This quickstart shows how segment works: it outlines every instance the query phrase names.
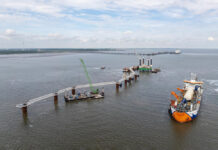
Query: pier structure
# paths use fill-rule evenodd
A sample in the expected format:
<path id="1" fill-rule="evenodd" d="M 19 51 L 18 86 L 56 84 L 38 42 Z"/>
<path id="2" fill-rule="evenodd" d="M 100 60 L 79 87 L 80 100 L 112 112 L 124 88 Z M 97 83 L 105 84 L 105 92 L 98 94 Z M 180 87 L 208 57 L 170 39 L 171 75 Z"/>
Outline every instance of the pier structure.
<path id="1" fill-rule="evenodd" d="M 28 100 L 26 102 L 22 104 L 17 104 L 16 107 L 21 109 L 23 114 L 23 115 L 27 115 L 28 111 L 28 106 L 29 106 L 37 102 L 38 102 L 42 101 L 51 97 L 53 97 L 54 103 L 56 106 L 58 103 L 58 95 L 59 95 L 65 92 L 70 91 L 71 91 L 73 96 L 74 94 L 75 96 L 76 90 L 90 87 L 90 85 L 89 84 L 85 84 L 83 85 L 79 85 L 62 89 L 54 93 L 51 93 L 41 96 L 40 97 Z M 119 90 L 119 88 L 121 88 L 124 82 L 127 88 L 127 83 L 129 83 L 130 84 L 133 79 L 137 80 L 138 79 L 136 78 L 140 76 L 134 72 L 136 71 L 133 70 L 137 70 L 138 66 L 134 67 L 135 66 L 128 68 L 128 72 L 123 72 L 123 76 L 119 81 L 115 82 L 116 81 L 104 82 L 96 83 L 92 84 L 93 87 L 97 87 L 111 85 L 115 85 L 117 93 Z"/>

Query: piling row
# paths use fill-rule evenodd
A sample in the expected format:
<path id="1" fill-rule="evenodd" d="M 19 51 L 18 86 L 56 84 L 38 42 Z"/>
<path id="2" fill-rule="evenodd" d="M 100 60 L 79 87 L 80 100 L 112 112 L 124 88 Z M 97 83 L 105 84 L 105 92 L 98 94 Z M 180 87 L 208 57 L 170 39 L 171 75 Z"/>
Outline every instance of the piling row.
<path id="1" fill-rule="evenodd" d="M 40 97 L 29 100 L 25 103 L 16 105 L 16 107 L 21 108 L 22 110 L 23 115 L 27 115 L 28 109 L 27 109 L 29 105 L 33 105 L 32 104 L 48 98 L 51 97 L 53 97 L 54 103 L 56 106 L 58 103 L 58 95 L 67 91 L 70 91 L 71 89 L 72 95 L 75 95 L 76 93 L 76 89 L 86 88 L 89 87 L 89 84 L 85 84 L 87 85 L 79 85 L 74 87 L 70 87 L 60 90 L 55 93 L 51 93 Z M 109 82 L 105 82 L 97 83 L 93 84 L 93 87 L 96 86 L 112 85 L 115 84 L 116 86 L 116 91 L 118 92 L 121 87 L 122 87 L 123 82 L 126 88 L 128 83 L 131 84 L 131 81 L 134 80 L 136 81 L 139 76 L 139 75 L 135 73 L 135 70 L 138 70 L 139 66 L 131 67 L 126 69 L 129 71 L 123 73 L 125 76 L 118 81 L 116 82 L 113 81 Z M 143 62 L 144 64 L 144 60 L 143 58 Z M 141 64 L 141 59 L 140 62 Z"/>

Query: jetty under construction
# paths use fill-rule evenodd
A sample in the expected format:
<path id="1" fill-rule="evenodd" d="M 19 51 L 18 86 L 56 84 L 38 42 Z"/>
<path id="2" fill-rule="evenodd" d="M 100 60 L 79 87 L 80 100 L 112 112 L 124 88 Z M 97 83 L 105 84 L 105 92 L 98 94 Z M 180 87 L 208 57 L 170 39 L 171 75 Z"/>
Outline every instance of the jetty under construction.
<path id="1" fill-rule="evenodd" d="M 115 85 L 115 88 L 118 93 L 119 91 L 119 89 L 123 87 L 122 86 L 123 84 L 126 88 L 134 79 L 135 81 L 138 79 L 140 70 L 141 71 L 144 72 L 144 71 L 152 73 L 156 73 L 160 71 L 160 69 L 153 69 L 152 66 L 152 60 L 151 58 L 147 59 L 147 64 L 145 64 L 145 59 L 140 57 L 139 60 L 139 64 L 140 65 L 123 68 L 123 75 L 120 80 L 116 81 L 112 81 L 95 83 L 91 83 L 91 80 L 89 76 L 83 60 L 81 60 L 89 82 L 89 84 L 79 85 L 74 86 L 65 88 L 57 91 L 58 92 L 52 93 L 51 93 L 35 98 L 28 100 L 21 104 L 17 104 L 16 107 L 21 109 L 23 113 L 23 115 L 27 115 L 28 111 L 28 106 L 33 105 L 34 103 L 42 101 L 51 97 L 53 97 L 54 103 L 55 105 L 58 104 L 59 95 L 63 93 L 70 92 L 71 92 L 72 96 L 75 96 L 77 90 L 85 88 L 90 88 L 91 92 L 89 93 L 93 94 L 98 94 L 97 92 L 95 93 L 95 90 L 93 90 L 93 87 L 99 87 L 111 85 Z M 84 98 L 99 98 L 98 96 L 96 97 L 88 97 L 88 96 Z M 66 98 L 70 98 L 65 96 L 65 100 L 67 103 Z"/>

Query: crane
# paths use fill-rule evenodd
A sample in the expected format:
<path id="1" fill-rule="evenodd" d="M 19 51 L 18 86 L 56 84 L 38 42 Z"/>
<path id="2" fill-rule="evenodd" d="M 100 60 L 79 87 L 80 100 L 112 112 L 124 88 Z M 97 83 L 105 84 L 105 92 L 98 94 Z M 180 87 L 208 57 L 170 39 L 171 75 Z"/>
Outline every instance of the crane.
<path id="1" fill-rule="evenodd" d="M 98 89 L 95 90 L 93 87 L 92 82 L 90 78 L 85 64 L 83 60 L 83 59 L 80 58 L 80 60 L 83 66 L 84 70 L 85 73 L 88 80 L 89 85 L 90 89 L 93 94 L 97 94 L 98 93 Z"/>

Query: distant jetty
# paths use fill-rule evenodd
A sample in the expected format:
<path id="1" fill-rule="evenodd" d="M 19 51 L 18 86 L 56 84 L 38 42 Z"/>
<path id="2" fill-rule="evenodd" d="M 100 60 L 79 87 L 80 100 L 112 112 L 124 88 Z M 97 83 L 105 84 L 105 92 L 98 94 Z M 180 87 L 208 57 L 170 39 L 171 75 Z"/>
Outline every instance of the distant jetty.
<path id="1" fill-rule="evenodd" d="M 129 52 L 125 51 L 125 49 L 119 50 L 121 49 L 68 49 L 64 48 L 62 49 L 0 49 L 0 55 L 18 54 L 32 54 L 49 53 L 92 53 L 105 54 L 122 55 L 134 55 L 151 56 L 157 55 L 170 54 L 180 54 L 181 52 L 180 50 L 170 51 L 159 52 L 145 53 L 141 52 L 143 53 Z"/>
<path id="2" fill-rule="evenodd" d="M 126 52 L 121 52 L 107 51 L 109 52 L 103 51 L 95 51 L 91 53 L 94 53 L 107 54 L 122 55 L 134 55 L 149 56 L 159 55 L 168 54 L 181 54 L 181 51 L 180 50 L 176 50 L 174 51 L 170 51 L 160 52 L 146 53 L 140 53 Z"/>

